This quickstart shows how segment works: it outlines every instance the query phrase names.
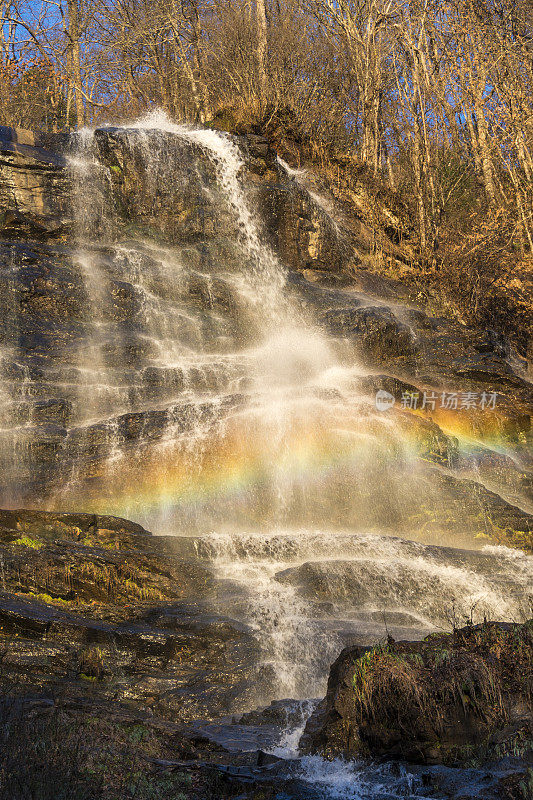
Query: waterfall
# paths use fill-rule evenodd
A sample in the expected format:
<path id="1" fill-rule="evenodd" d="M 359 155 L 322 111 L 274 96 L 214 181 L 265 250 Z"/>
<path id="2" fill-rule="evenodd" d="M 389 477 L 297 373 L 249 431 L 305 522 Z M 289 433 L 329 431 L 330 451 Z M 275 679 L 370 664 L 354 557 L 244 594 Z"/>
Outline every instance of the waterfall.
<path id="1" fill-rule="evenodd" d="M 259 308 L 265 323 L 271 325 L 287 322 L 296 309 L 288 304 L 283 289 L 285 282 L 285 271 L 272 250 L 262 239 L 257 217 L 251 209 L 241 185 L 240 174 L 245 166 L 242 154 L 230 137 L 209 129 L 196 129 L 172 123 L 164 113 L 158 111 L 148 114 L 132 127 L 133 131 L 146 134 L 143 138 L 144 157 L 153 169 L 150 133 L 170 134 L 197 145 L 214 164 L 218 182 L 225 200 L 237 224 L 237 236 L 245 255 L 247 269 L 240 272 L 241 291 L 245 291 L 253 303 Z"/>
<path id="2" fill-rule="evenodd" d="M 76 243 L 65 278 L 76 305 L 75 321 L 51 362 L 32 360 L 29 387 L 61 397 L 65 410 L 52 432 L 53 456 L 47 465 L 43 504 L 52 508 L 93 510 L 135 519 L 157 533 L 176 535 L 176 552 L 209 563 L 218 582 L 217 610 L 245 621 L 260 643 L 256 703 L 284 697 L 303 698 L 322 694 L 329 665 L 345 641 L 372 641 L 382 635 L 420 636 L 437 627 L 449 626 L 451 614 L 519 618 L 531 579 L 532 560 L 503 549 L 481 551 L 468 530 L 448 533 L 437 522 L 449 501 L 433 473 L 422 464 L 404 420 L 379 412 L 363 384 L 369 373 L 340 339 L 327 332 L 296 291 L 258 210 L 244 152 L 230 135 L 173 124 L 156 113 L 127 128 L 107 128 L 79 133 L 69 160 L 74 196 Z M 420 533 L 417 527 L 421 507 L 435 508 L 435 527 Z M 9 447 L 22 446 L 11 417 L 7 421 Z M 346 295 L 352 304 L 371 301 Z M 278 181 L 287 179 L 281 165 Z"/>

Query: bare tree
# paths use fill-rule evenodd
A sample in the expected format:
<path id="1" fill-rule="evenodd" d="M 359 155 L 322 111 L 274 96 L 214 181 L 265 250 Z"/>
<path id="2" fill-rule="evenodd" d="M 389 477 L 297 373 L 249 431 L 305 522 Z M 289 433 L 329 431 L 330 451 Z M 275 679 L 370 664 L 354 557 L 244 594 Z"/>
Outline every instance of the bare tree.
<path id="1" fill-rule="evenodd" d="M 85 122 L 85 109 L 83 99 L 82 89 L 83 83 L 81 61 L 80 30 L 80 17 L 78 4 L 79 0 L 67 0 L 67 20 L 66 31 L 68 39 L 67 60 L 66 64 L 71 86 L 73 87 L 75 96 L 76 122 L 78 127 L 82 127 Z"/>

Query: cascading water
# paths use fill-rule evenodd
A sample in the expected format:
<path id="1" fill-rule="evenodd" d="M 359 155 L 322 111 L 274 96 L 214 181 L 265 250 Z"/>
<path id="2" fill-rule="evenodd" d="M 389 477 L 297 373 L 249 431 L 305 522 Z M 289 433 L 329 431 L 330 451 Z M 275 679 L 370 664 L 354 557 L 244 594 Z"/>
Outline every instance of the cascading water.
<path id="1" fill-rule="evenodd" d="M 238 267 L 221 273 L 225 289 L 246 314 L 239 335 L 246 341 L 252 329 L 253 348 L 240 348 L 223 336 L 214 343 L 206 342 L 200 320 L 193 337 L 187 328 L 183 337 L 183 320 L 194 321 L 194 311 L 176 301 L 182 288 L 189 289 L 190 273 L 179 250 L 157 247 L 139 238 L 129 244 L 115 243 L 107 222 L 113 218 L 112 198 L 108 198 L 110 178 L 95 158 L 96 142 L 84 131 L 71 163 L 79 198 L 89 178 L 94 202 L 87 208 L 81 200 L 77 211 L 81 245 L 77 259 L 87 292 L 96 305 L 89 344 L 82 356 L 81 372 L 96 377 L 81 384 L 88 435 L 113 412 L 127 411 L 133 388 L 129 385 L 127 398 L 119 389 L 127 384 L 107 356 L 106 344 L 118 334 L 105 323 L 105 281 L 102 274 L 109 266 L 102 263 L 102 249 L 110 247 L 113 266 L 141 297 L 142 336 L 148 338 L 154 354 L 152 368 L 181 374 L 177 404 L 165 409 L 164 429 L 152 456 L 165 464 L 162 492 L 157 494 L 148 518 L 152 527 L 173 529 L 185 521 L 200 530 L 213 524 L 212 498 L 202 498 L 206 480 L 206 451 L 231 448 L 235 441 L 251 472 L 251 487 L 245 487 L 244 508 L 239 512 L 239 498 L 231 497 L 226 521 L 215 506 L 216 523 L 228 528 L 259 514 L 258 528 L 268 528 L 282 524 L 294 501 L 292 483 L 293 431 L 323 406 L 301 392 L 307 383 L 321 378 L 336 364 L 331 348 L 284 293 L 285 271 L 271 249 L 261 242 L 260 226 L 244 195 L 240 175 L 245 163 L 237 147 L 230 139 L 214 132 L 189 130 L 153 116 L 123 133 L 130 146 L 141 154 L 153 191 L 161 165 L 156 142 L 162 133 L 198 147 L 214 165 L 218 187 L 235 225 Z M 220 579 L 229 580 L 242 589 L 229 605 L 237 606 L 259 637 L 263 651 L 260 680 L 266 688 L 257 697 L 318 694 L 324 679 L 324 665 L 331 661 L 339 645 L 336 636 L 319 632 L 308 612 L 308 604 L 293 587 L 274 578 L 285 563 L 267 559 L 257 561 L 237 557 L 231 535 L 205 532 L 201 544 L 210 543 L 210 558 Z M 115 476 L 132 474 L 131 455 L 123 444 L 117 419 L 105 425 L 109 451 L 102 468 L 112 482 L 111 496 L 118 494 Z M 186 505 L 180 509 L 182 520 L 176 520 L 176 504 L 164 496 L 174 491 L 174 467 L 185 470 L 183 491 L 197 519 L 191 521 Z M 77 489 L 83 473 L 83 459 L 75 459 L 71 478 L 60 494 L 64 503 Z M 195 279 L 203 283 L 207 308 L 213 305 L 211 274 L 196 273 Z M 160 286 L 162 279 L 169 282 L 171 302 L 155 294 L 150 285 Z M 233 407 L 232 398 L 237 389 L 245 387 L 246 396 Z M 146 454 L 137 448 L 133 457 L 141 457 L 141 470 L 146 469 Z M 255 534 L 260 543 L 268 533 Z M 100 376 L 111 378 L 104 386 Z M 139 516 L 130 508 L 123 513 Z M 184 415 L 193 423 L 184 426 Z"/>
<path id="2" fill-rule="evenodd" d="M 485 613 L 506 617 L 519 615 L 529 569 L 507 554 L 470 556 L 383 537 L 378 531 L 390 532 L 414 496 L 426 496 L 429 486 L 417 469 L 408 440 L 389 417 L 377 413 L 357 387 L 362 370 L 346 358 L 339 343 L 319 330 L 286 291 L 286 271 L 267 244 L 242 182 L 244 158 L 231 138 L 212 131 L 192 130 L 153 115 L 117 135 L 143 167 L 147 191 L 156 197 L 159 183 L 172 180 L 173 158 L 163 147 L 170 137 L 186 150 L 207 201 L 223 207 L 228 226 L 233 226 L 232 253 L 199 256 L 193 245 L 155 245 L 136 232 L 128 242 L 108 224 L 114 218 L 112 177 L 98 162 L 95 138 L 85 133 L 72 165 L 80 188 L 92 174 L 91 208 L 80 203 L 80 265 L 90 298 L 102 310 L 108 279 L 127 281 L 136 298 L 134 319 L 125 328 L 105 322 L 105 311 L 94 313 L 90 368 L 106 379 L 82 385 L 90 433 L 113 414 L 103 437 L 108 450 L 95 491 L 101 508 L 138 519 L 158 531 L 194 535 L 194 555 L 210 562 L 226 588 L 219 601 L 225 611 L 244 618 L 256 632 L 262 648 L 257 700 L 318 695 L 323 689 L 326 669 L 344 640 L 354 635 L 370 639 L 387 631 L 419 635 L 435 626 L 447 626 L 451 614 Z M 135 360 L 141 350 L 144 376 L 151 373 L 165 402 L 155 411 L 145 383 L 136 387 Z M 143 432 L 131 445 L 120 414 L 134 411 Z M 84 472 L 79 458 L 62 500 L 76 493 Z M 113 345 L 119 337 L 126 338 L 127 364 L 118 366 Z M 214 167 L 214 182 L 200 173 L 199 156 Z"/>
<path id="3" fill-rule="evenodd" d="M 218 581 L 217 610 L 246 621 L 260 644 L 255 703 L 283 697 L 306 698 L 322 694 L 329 665 L 346 640 L 370 641 L 385 634 L 416 636 L 469 615 L 519 619 L 531 580 L 531 560 L 503 548 L 467 551 L 437 545 L 473 546 L 470 531 L 445 532 L 437 512 L 447 506 L 433 472 L 421 462 L 403 419 L 379 412 L 361 385 L 367 373 L 342 342 L 319 327 L 290 286 L 289 273 L 275 253 L 244 178 L 246 160 L 235 141 L 223 134 L 176 125 L 154 114 L 132 127 L 79 133 L 70 161 L 78 242 L 72 265 L 81 295 L 77 339 L 58 355 L 58 375 L 46 375 L 49 385 L 57 381 L 70 411 L 65 439 L 66 458 L 43 502 L 53 508 L 86 508 L 136 519 L 157 533 L 175 534 L 178 553 L 210 563 Z M 436 524 L 417 538 L 417 514 L 424 505 L 435 509 Z"/>

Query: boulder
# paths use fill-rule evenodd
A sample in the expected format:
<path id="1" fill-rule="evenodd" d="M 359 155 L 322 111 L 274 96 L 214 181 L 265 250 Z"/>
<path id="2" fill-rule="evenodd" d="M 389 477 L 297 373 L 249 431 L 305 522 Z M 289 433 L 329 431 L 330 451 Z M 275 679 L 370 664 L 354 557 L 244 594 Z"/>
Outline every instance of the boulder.
<path id="1" fill-rule="evenodd" d="M 466 764 L 475 757 L 482 761 L 507 753 L 523 752 L 530 749 L 533 732 L 533 708 L 531 703 L 533 654 L 533 620 L 523 624 L 489 622 L 456 630 L 450 634 L 432 634 L 421 642 L 396 642 L 391 639 L 372 648 L 350 647 L 345 649 L 331 668 L 326 696 L 308 722 L 301 741 L 303 751 L 332 757 L 359 758 L 363 756 L 397 758 L 420 763 Z"/>

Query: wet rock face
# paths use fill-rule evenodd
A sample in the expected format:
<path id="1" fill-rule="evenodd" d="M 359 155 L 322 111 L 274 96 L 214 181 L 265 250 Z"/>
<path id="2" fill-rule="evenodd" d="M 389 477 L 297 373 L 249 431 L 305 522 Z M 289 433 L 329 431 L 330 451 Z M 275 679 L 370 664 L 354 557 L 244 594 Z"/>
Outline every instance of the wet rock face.
<path id="1" fill-rule="evenodd" d="M 96 131 L 89 144 L 0 128 L 0 210 L 6 213 L 0 241 L 0 504 L 79 509 L 81 499 L 112 496 L 108 505 L 86 503 L 85 508 L 113 508 L 117 456 L 132 476 L 140 463 L 160 481 L 161 450 L 195 435 L 211 442 L 234 411 L 245 406 L 253 377 L 246 363 L 247 350 L 263 343 L 260 315 L 241 286 L 255 266 L 243 243 L 246 218 L 239 219 L 228 203 L 216 158 L 197 142 L 157 131 L 110 129 Z M 266 139 L 247 135 L 228 140 L 239 145 L 238 183 L 246 197 L 262 249 L 268 243 L 278 258 L 284 295 L 326 334 L 329 346 L 372 373 L 359 378 L 360 393 L 372 402 L 379 388 L 392 392 L 399 402 L 402 393 L 445 389 L 498 392 L 497 434 L 514 446 L 519 459 L 488 469 L 486 485 L 499 492 L 494 474 L 512 474 L 505 499 L 525 509 L 524 496 L 532 491 L 527 449 L 531 434 L 530 387 L 512 365 L 512 355 L 502 338 L 404 307 L 401 287 L 383 281 L 363 270 L 353 273 L 354 256 L 344 234 L 315 199 L 280 164 Z M 463 467 L 456 440 L 434 422 L 404 419 L 406 437 L 415 431 L 423 460 L 450 468 Z M 344 490 L 355 498 L 373 491 L 370 520 L 360 515 L 359 524 L 396 525 L 399 515 L 395 494 L 385 488 L 378 502 L 375 484 L 356 481 Z M 530 547 L 530 528 L 504 504 L 499 504 L 494 519 L 497 530 L 503 517 L 514 543 Z M 422 524 L 406 499 L 408 523 Z M 459 519 L 475 502 L 460 503 Z M 119 493 L 128 495 L 131 489 L 122 482 Z M 197 465 L 187 461 L 185 471 L 194 471 Z M 486 488 L 475 488 L 485 498 Z"/>
<path id="2" fill-rule="evenodd" d="M 344 650 L 331 668 L 326 697 L 309 720 L 301 742 L 304 751 L 351 758 L 363 756 L 402 758 L 413 762 L 461 764 L 476 758 L 480 761 L 489 760 L 502 753 L 528 749 L 533 731 L 533 710 L 531 704 L 531 669 L 533 662 L 533 626 L 531 621 L 523 624 L 486 623 L 457 630 L 452 634 L 433 634 L 421 643 L 395 642 L 390 637 L 387 644 L 371 648 L 351 647 Z"/>
<path id="3" fill-rule="evenodd" d="M 336 309 L 325 312 L 323 316 L 323 321 L 327 329 L 334 335 L 351 338 L 356 342 L 359 353 L 363 360 L 371 364 L 382 363 L 387 364 L 404 362 L 404 367 L 414 360 L 417 350 L 415 339 L 409 326 L 399 320 L 389 308 L 377 307 L 365 307 L 356 309 Z"/>
<path id="4" fill-rule="evenodd" d="M 97 160 L 108 172 L 110 182 L 107 199 L 117 212 L 116 227 L 127 226 L 132 231 L 135 227 L 142 233 L 172 244 L 194 243 L 200 240 L 237 232 L 231 216 L 224 212 L 225 207 L 216 188 L 217 183 L 214 167 L 198 147 L 180 139 L 153 131 L 141 132 L 107 129 L 96 131 Z M 168 168 L 170 163 L 180 166 L 170 175 Z M 213 193 L 209 194 L 204 191 L 206 183 L 212 187 Z"/>
<path id="5" fill-rule="evenodd" d="M 256 657 L 255 642 L 243 625 L 208 610 L 204 603 L 213 591 L 213 577 L 208 567 L 176 557 L 171 539 L 154 537 L 139 525 L 114 517 L 84 514 L 57 514 L 27 511 L 1 511 L 0 516 L 1 573 L 0 612 L 0 640 L 3 644 L 1 688 L 17 687 L 17 692 L 54 689 L 67 698 L 89 696 L 102 702 L 121 700 L 140 710 L 149 708 L 164 716 L 182 720 L 238 709 L 249 688 L 246 678 Z"/>
<path id="6" fill-rule="evenodd" d="M 63 227 L 63 217 L 69 215 L 69 182 L 62 151 L 66 142 L 64 136 L 34 134 L 28 131 L 0 126 L 0 208 L 4 216 L 0 223 L 1 234 L 5 238 L 45 238 L 58 236 Z"/>
<path id="7" fill-rule="evenodd" d="M 236 403 L 235 390 L 245 378 L 224 361 L 225 354 L 246 346 L 254 336 L 254 326 L 227 275 L 242 268 L 242 254 L 235 245 L 242 233 L 224 197 L 215 163 L 199 144 L 156 131 L 98 130 L 88 151 L 73 139 L 0 128 L 0 310 L 0 466 L 3 474 L 0 501 L 4 504 L 43 503 L 91 464 L 91 480 L 117 449 L 125 450 L 170 437 L 190 426 L 217 421 L 218 395 L 227 388 L 228 398 L 220 409 Z M 245 163 L 240 176 L 257 209 L 261 235 L 295 267 L 337 268 L 346 256 L 335 243 L 331 224 L 309 197 L 282 169 L 265 139 L 251 135 L 237 141 Z M 209 354 L 209 364 L 180 367 L 184 353 Z M 206 404 L 193 408 L 183 394 L 205 391 Z M 173 247 L 171 262 L 165 261 L 157 247 Z"/>
<path id="8" fill-rule="evenodd" d="M 214 164 L 201 144 L 156 131 L 144 131 L 107 128 L 96 132 L 97 159 L 109 176 L 108 196 L 117 212 L 117 227 L 175 245 L 202 243 L 204 247 L 203 260 L 213 266 L 214 261 L 224 260 L 223 241 L 235 239 L 241 233 L 234 217 L 228 210 Z M 243 155 L 244 166 L 243 175 L 247 191 L 253 195 L 261 221 L 263 236 L 271 243 L 287 265 L 296 269 L 313 268 L 338 272 L 350 254 L 350 250 L 337 234 L 331 221 L 312 200 L 308 193 L 285 173 L 267 139 L 259 136 L 230 137 Z M 169 172 L 170 163 L 174 168 Z"/>

